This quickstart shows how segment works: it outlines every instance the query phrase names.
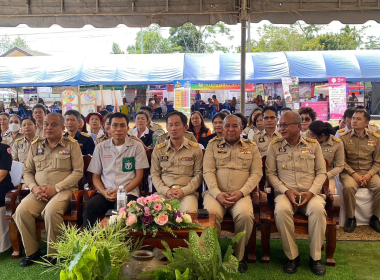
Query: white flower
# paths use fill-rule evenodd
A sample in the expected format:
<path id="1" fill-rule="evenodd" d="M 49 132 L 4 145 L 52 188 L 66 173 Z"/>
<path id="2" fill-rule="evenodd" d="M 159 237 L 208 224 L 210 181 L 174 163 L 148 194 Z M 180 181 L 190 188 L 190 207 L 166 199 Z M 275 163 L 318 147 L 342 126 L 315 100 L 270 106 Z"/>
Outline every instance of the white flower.
<path id="1" fill-rule="evenodd" d="M 177 223 L 180 223 L 184 220 L 180 217 L 177 217 L 176 220 Z"/>
<path id="2" fill-rule="evenodd" d="M 190 215 L 188 214 L 183 214 L 182 217 L 184 222 L 187 223 L 192 223 L 192 219 Z"/>
<path id="3" fill-rule="evenodd" d="M 110 216 L 108 224 L 111 225 L 115 225 L 117 221 L 118 215 L 113 215 L 111 216 Z"/>

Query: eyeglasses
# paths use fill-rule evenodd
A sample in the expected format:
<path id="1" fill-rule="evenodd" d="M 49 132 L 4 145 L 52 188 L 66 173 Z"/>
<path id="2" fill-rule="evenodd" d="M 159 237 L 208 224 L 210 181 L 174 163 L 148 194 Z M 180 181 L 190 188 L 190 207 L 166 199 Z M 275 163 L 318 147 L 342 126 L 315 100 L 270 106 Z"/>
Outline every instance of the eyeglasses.
<path id="1" fill-rule="evenodd" d="M 111 128 L 112 127 L 114 129 L 116 129 L 120 127 L 122 129 L 126 129 L 127 125 L 125 124 L 119 124 L 121 125 L 117 124 L 112 124 Z"/>
<path id="2" fill-rule="evenodd" d="M 290 123 L 288 124 L 278 124 L 278 127 L 279 129 L 282 128 L 286 129 L 290 126 L 288 125 L 296 124 L 300 124 L 298 123 Z"/>
<path id="3" fill-rule="evenodd" d="M 277 118 L 274 116 L 267 117 L 267 116 L 263 118 L 265 121 L 270 120 L 274 120 Z"/>
<path id="4" fill-rule="evenodd" d="M 305 122 L 303 121 L 307 122 L 311 121 L 311 118 L 307 117 L 303 118 L 302 117 L 302 122 Z"/>

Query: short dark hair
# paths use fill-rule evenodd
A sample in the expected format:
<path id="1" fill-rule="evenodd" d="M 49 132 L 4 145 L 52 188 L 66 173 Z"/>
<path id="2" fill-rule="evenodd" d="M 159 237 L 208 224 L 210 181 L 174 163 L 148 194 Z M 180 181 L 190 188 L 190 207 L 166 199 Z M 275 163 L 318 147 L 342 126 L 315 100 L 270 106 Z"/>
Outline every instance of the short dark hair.
<path id="1" fill-rule="evenodd" d="M 168 124 L 168 119 L 172 116 L 176 115 L 180 117 L 181 121 L 185 127 L 187 125 L 188 119 L 186 115 L 181 112 L 177 111 L 172 111 L 167 115 L 166 120 L 166 124 Z"/>
<path id="2" fill-rule="evenodd" d="M 141 110 L 145 110 L 149 111 L 150 114 L 153 114 L 153 110 L 152 107 L 148 106 L 143 106 L 139 109 Z"/>
<path id="3" fill-rule="evenodd" d="M 32 109 L 32 111 L 33 113 L 35 109 L 41 108 L 44 112 L 44 114 L 47 114 L 47 110 L 45 106 L 43 104 L 37 103 L 39 104 L 34 105 Z"/>
<path id="4" fill-rule="evenodd" d="M 35 119 L 29 116 L 25 116 L 22 120 L 21 123 L 21 125 L 23 121 L 24 122 L 26 120 L 31 120 L 35 126 L 36 124 L 36 123 Z"/>
<path id="5" fill-rule="evenodd" d="M 262 114 L 263 118 L 264 117 L 264 113 L 269 110 L 274 112 L 276 117 L 278 117 L 278 113 L 275 107 L 273 106 L 267 106 L 263 109 Z"/>
<path id="6" fill-rule="evenodd" d="M 129 121 L 128 116 L 123 113 L 119 112 L 115 112 L 117 113 L 113 113 L 112 116 L 111 116 L 109 121 L 111 125 L 113 119 L 116 118 L 124 118 L 126 121 L 127 125 L 129 125 Z"/>
<path id="7" fill-rule="evenodd" d="M 360 105 L 359 104 L 356 108 L 356 110 L 364 110 L 362 109 L 366 110 L 364 106 Z"/>
<path id="8" fill-rule="evenodd" d="M 226 116 L 224 113 L 220 113 L 220 112 L 216 114 L 215 113 L 212 119 L 212 123 L 216 118 L 221 118 L 223 121 Z"/>
<path id="9" fill-rule="evenodd" d="M 245 116 L 241 113 L 235 113 L 231 114 L 234 115 L 241 119 L 241 122 L 244 130 L 247 126 L 248 121 L 246 117 L 247 116 Z"/>
<path id="10" fill-rule="evenodd" d="M 346 109 L 343 116 L 344 119 L 348 118 L 352 118 L 352 117 L 356 111 L 356 109 L 351 107 L 351 108 Z"/>
<path id="11" fill-rule="evenodd" d="M 113 114 L 114 113 L 108 113 L 108 114 L 104 116 L 104 122 L 105 124 L 107 120 L 110 119 Z"/>
<path id="12" fill-rule="evenodd" d="M 136 117 L 138 115 L 145 115 L 148 122 L 149 122 L 150 118 L 148 114 L 149 113 L 147 113 L 144 111 L 138 111 L 140 112 L 136 113 Z"/>
<path id="13" fill-rule="evenodd" d="M 104 108 L 100 111 L 99 112 L 103 117 L 110 113 L 109 110 L 108 110 Z"/>
<path id="14" fill-rule="evenodd" d="M 16 117 L 20 120 L 19 121 L 21 125 L 22 120 L 21 116 L 20 116 L 16 114 L 13 114 L 9 115 L 9 121 L 11 117 Z"/>
<path id="15" fill-rule="evenodd" d="M 9 114 L 5 112 L 1 112 L 0 115 L 1 117 L 1 115 L 5 115 L 8 119 L 9 121 Z"/>
<path id="16" fill-rule="evenodd" d="M 355 111 L 354 115 L 355 114 L 358 113 L 362 113 L 364 117 L 366 120 L 367 121 L 369 122 L 371 119 L 371 117 L 369 113 L 365 111 Z"/>
<path id="17" fill-rule="evenodd" d="M 298 111 L 299 115 L 304 114 L 308 114 L 313 122 L 316 120 L 317 116 L 317 115 L 314 109 L 310 107 L 301 107 Z"/>
<path id="18" fill-rule="evenodd" d="M 88 132 L 87 129 L 86 123 L 86 119 L 82 113 L 81 116 L 82 121 L 83 119 L 84 124 L 81 132 L 87 133 Z"/>
<path id="19" fill-rule="evenodd" d="M 283 107 L 280 111 L 280 112 L 287 111 L 292 111 L 292 109 L 288 107 Z"/>
<path id="20" fill-rule="evenodd" d="M 77 119 L 78 121 L 79 122 L 81 118 L 81 115 L 79 111 L 75 110 L 69 110 L 65 112 L 64 116 L 74 115 Z"/>
<path id="21" fill-rule="evenodd" d="M 330 123 L 317 120 L 317 121 L 312 122 L 309 127 L 309 130 L 314 134 L 318 136 L 321 136 L 323 133 L 325 136 L 334 135 L 337 133 Z"/>

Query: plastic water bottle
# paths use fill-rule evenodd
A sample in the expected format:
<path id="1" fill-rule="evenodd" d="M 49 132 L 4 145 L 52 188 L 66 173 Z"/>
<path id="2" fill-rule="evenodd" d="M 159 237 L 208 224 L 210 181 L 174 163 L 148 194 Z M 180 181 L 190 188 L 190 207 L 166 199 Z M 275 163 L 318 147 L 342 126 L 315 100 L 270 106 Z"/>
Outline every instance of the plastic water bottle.
<path id="1" fill-rule="evenodd" d="M 117 208 L 118 212 L 121 208 L 126 208 L 126 193 L 123 186 L 119 186 L 119 189 L 117 193 Z"/>

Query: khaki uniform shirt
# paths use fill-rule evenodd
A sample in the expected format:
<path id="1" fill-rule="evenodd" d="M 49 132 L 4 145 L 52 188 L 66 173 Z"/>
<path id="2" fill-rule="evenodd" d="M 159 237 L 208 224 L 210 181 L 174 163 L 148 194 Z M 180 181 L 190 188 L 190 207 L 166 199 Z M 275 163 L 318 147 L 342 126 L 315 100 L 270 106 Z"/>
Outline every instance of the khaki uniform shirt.
<path id="1" fill-rule="evenodd" d="M 169 138 L 170 140 L 170 137 L 167 131 L 165 134 L 159 136 L 156 144 L 160 144 L 166 142 Z M 197 141 L 193 134 L 193 133 L 186 131 L 185 132 L 184 137 L 193 142 L 197 143 Z"/>
<path id="2" fill-rule="evenodd" d="M 289 189 L 301 192 L 309 191 L 315 195 L 319 193 L 326 179 L 326 166 L 321 147 L 317 141 L 313 139 L 305 138 L 301 136 L 298 144 L 294 147 L 289 144 L 285 139 L 279 138 L 272 142 L 268 150 L 266 161 L 266 176 L 277 194 L 279 193 L 283 194 Z"/>
<path id="3" fill-rule="evenodd" d="M 23 137 L 16 139 L 12 146 L 12 157 L 14 161 L 17 161 L 23 164 L 24 165 L 26 158 L 27 158 L 30 147 L 31 142 L 32 142 L 39 136 L 35 135 L 35 136 L 30 143 L 27 141 L 25 137 Z"/>
<path id="4" fill-rule="evenodd" d="M 379 131 L 379 127 L 378 127 L 375 125 L 370 123 L 368 126 L 368 130 L 371 132 L 378 132 Z"/>
<path id="5" fill-rule="evenodd" d="M 15 137 L 13 137 L 11 132 L 7 133 L 4 137 L 3 135 L 2 142 L 4 144 L 6 144 L 10 146 L 11 147 L 12 147 L 14 142 L 15 142 L 15 140 L 20 138 L 24 136 L 23 134 L 19 132 Z"/>
<path id="6" fill-rule="evenodd" d="M 43 127 L 39 127 L 37 123 L 37 126 L 36 135 L 39 136 L 43 137 L 44 136 L 43 133 Z"/>
<path id="7" fill-rule="evenodd" d="M 345 128 L 340 129 L 336 132 L 335 137 L 340 138 L 341 134 L 342 134 L 347 131 L 349 131 L 348 127 L 346 125 Z"/>
<path id="8" fill-rule="evenodd" d="M 151 169 L 152 181 L 156 189 L 160 194 L 165 195 L 171 186 L 180 186 L 185 196 L 194 193 L 198 188 L 202 182 L 203 153 L 198 143 L 187 140 L 185 137 L 178 151 L 173 150 L 170 145 L 171 145 L 170 140 L 156 146 L 152 155 Z"/>
<path id="9" fill-rule="evenodd" d="M 367 129 L 364 136 L 360 138 L 355 134 L 355 130 L 350 130 L 345 133 L 341 134 L 341 138 L 344 146 L 345 154 L 345 171 L 351 175 L 355 172 L 359 173 L 361 175 L 368 173 L 373 176 L 380 171 L 380 134 L 369 132 Z"/>
<path id="10" fill-rule="evenodd" d="M 333 179 L 334 177 L 342 172 L 344 168 L 344 147 L 342 141 L 338 138 L 334 136 L 330 135 L 330 136 L 327 141 L 321 144 L 320 144 L 324 158 L 328 161 L 329 167 L 327 174 L 328 179 Z"/>
<path id="11" fill-rule="evenodd" d="M 107 134 L 104 134 L 100 136 L 96 139 L 96 145 L 105 141 L 111 138 L 110 136 L 109 138 Z"/>
<path id="12" fill-rule="evenodd" d="M 245 197 L 250 194 L 255 188 L 261 179 L 262 175 L 262 161 L 256 144 L 252 141 L 241 138 L 236 144 L 232 146 L 226 142 L 225 138 L 221 137 L 210 140 L 205 153 L 203 165 L 203 176 L 211 195 L 216 198 L 219 193 L 224 192 L 230 194 L 236 191 L 241 191 Z"/>
<path id="13" fill-rule="evenodd" d="M 155 131 L 159 129 L 162 129 L 162 126 L 157 123 L 151 121 L 149 125 L 148 124 L 148 128 L 152 130 L 153 131 Z"/>
<path id="14" fill-rule="evenodd" d="M 40 137 L 32 141 L 27 158 L 25 162 L 25 168 L 23 173 L 24 181 L 31 191 L 34 186 L 49 185 L 53 185 L 62 190 L 73 190 L 77 188 L 77 183 L 83 176 L 83 171 L 84 165 L 80 147 L 77 141 L 70 137 L 67 138 L 62 136 L 61 140 L 57 144 L 54 148 L 51 149 L 44 137 Z"/>
<path id="15" fill-rule="evenodd" d="M 274 132 L 272 136 L 268 136 L 270 135 L 265 131 L 267 130 L 263 130 L 263 131 L 254 135 L 253 140 L 256 144 L 259 150 L 261 157 L 265 156 L 267 153 L 268 148 L 271 142 L 278 138 L 281 138 L 281 134 L 276 130 Z"/>
<path id="16" fill-rule="evenodd" d="M 149 168 L 149 165 L 145 150 L 141 143 L 132 139 L 127 136 L 120 152 L 114 145 L 112 138 L 105 141 L 97 145 L 96 146 L 88 170 L 93 173 L 101 175 L 101 179 L 106 190 L 116 190 L 120 186 L 128 187 L 128 185 L 136 176 L 135 170 Z M 136 188 L 126 194 L 133 195 L 139 197 L 139 190 L 137 186 Z"/>

